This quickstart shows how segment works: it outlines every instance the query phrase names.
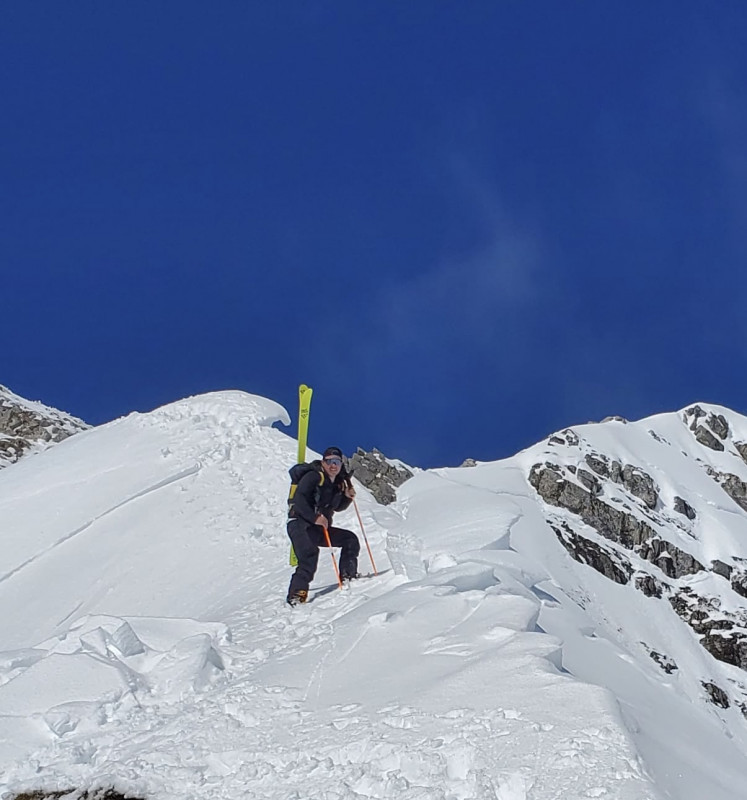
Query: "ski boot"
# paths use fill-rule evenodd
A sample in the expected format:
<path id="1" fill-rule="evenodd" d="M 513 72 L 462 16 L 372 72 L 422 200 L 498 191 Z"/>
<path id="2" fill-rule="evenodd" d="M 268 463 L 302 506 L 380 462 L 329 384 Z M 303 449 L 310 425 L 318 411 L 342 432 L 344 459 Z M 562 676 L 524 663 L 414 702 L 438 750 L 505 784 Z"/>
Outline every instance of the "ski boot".
<path id="1" fill-rule="evenodd" d="M 294 606 L 301 604 L 306 604 L 308 597 L 308 590 L 296 590 L 293 594 L 288 596 L 286 601 L 289 605 Z"/>

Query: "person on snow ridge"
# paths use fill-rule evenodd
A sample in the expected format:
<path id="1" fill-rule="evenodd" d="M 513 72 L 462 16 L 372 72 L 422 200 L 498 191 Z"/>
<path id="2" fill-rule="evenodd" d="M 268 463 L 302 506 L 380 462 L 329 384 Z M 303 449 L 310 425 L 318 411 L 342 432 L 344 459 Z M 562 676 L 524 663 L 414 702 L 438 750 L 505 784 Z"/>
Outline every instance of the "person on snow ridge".
<path id="1" fill-rule="evenodd" d="M 311 469 L 301 477 L 289 506 L 289 518 L 287 529 L 298 563 L 289 585 L 287 602 L 292 605 L 306 602 L 310 583 L 317 569 L 320 546 L 327 546 L 323 529 L 327 529 L 332 547 L 341 547 L 339 563 L 340 576 L 343 581 L 357 578 L 357 563 L 360 547 L 358 537 L 352 531 L 332 526 L 334 512 L 347 509 L 356 495 L 352 482 L 344 466 L 342 451 L 336 447 L 329 447 L 324 452 L 322 460 L 310 462 Z"/>

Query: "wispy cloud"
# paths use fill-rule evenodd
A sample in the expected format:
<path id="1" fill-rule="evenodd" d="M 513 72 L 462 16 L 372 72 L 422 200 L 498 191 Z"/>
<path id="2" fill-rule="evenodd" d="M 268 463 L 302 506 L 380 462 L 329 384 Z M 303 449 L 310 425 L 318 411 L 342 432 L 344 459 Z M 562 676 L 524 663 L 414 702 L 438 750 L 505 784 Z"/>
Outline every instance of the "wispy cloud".
<path id="1" fill-rule="evenodd" d="M 471 212 L 474 240 L 458 252 L 443 253 L 429 268 L 417 275 L 382 287 L 373 311 L 378 337 L 371 349 L 381 353 L 440 358 L 448 361 L 459 358 L 461 348 L 493 352 L 498 358 L 510 341 L 512 352 L 521 347 L 522 333 L 528 333 L 534 313 L 542 302 L 545 292 L 543 277 L 542 247 L 539 235 L 528 225 L 515 220 L 506 209 L 498 191 L 465 157 L 453 157 L 449 165 L 454 201 L 464 213 Z"/>

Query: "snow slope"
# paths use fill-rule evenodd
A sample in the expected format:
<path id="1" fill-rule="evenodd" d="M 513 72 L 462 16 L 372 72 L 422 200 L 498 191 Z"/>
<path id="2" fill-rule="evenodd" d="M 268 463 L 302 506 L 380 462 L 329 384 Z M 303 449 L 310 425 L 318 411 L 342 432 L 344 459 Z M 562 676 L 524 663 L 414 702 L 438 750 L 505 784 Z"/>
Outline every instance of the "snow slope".
<path id="1" fill-rule="evenodd" d="M 672 627 L 670 617 L 631 586 L 619 586 L 570 558 L 547 523 L 547 510 L 527 481 L 527 473 L 549 445 L 542 443 L 510 460 L 464 469 L 420 472 L 401 488 L 397 505 L 382 508 L 359 486 L 358 503 L 381 575 L 338 591 L 328 554 L 322 551 L 311 604 L 291 610 L 283 602 L 290 573 L 284 525 L 288 466 L 294 462 L 296 442 L 272 425 L 289 422 L 286 411 L 271 401 L 237 392 L 222 392 L 186 400 L 85 432 L 0 472 L 0 509 L 4 545 L 0 553 L 0 603 L 5 610 L 0 628 L 0 791 L 106 786 L 154 798 L 404 798 L 408 800 L 547 800 L 598 797 L 626 800 L 739 798 L 747 785 L 743 722 L 698 699 L 699 679 L 711 666 L 685 625 Z M 673 677 L 663 672 L 639 645 L 661 641 L 690 662 Z M 707 547 L 720 553 L 732 547 L 728 517 L 712 506 L 719 541 Z M 611 438 L 607 449 L 624 449 L 630 427 L 590 426 Z M 358 530 L 356 515 L 348 510 L 336 523 Z M 364 549 L 360 568 L 369 569 Z"/>

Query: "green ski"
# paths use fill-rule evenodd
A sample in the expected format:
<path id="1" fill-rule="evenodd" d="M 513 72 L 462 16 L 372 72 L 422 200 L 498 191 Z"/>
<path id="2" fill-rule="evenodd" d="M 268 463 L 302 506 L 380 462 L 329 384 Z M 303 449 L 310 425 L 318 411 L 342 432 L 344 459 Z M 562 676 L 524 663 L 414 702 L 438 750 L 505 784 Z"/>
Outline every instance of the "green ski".
<path id="1" fill-rule="evenodd" d="M 299 387 L 299 406 L 298 429 L 298 442 L 297 463 L 304 463 L 306 459 L 306 451 L 310 410 L 310 406 L 313 392 L 312 388 L 302 383 Z M 291 566 L 298 566 L 297 557 L 291 544 L 290 551 L 289 562 Z M 289 499 L 292 500 L 295 493 L 296 486 L 292 484 Z"/>

